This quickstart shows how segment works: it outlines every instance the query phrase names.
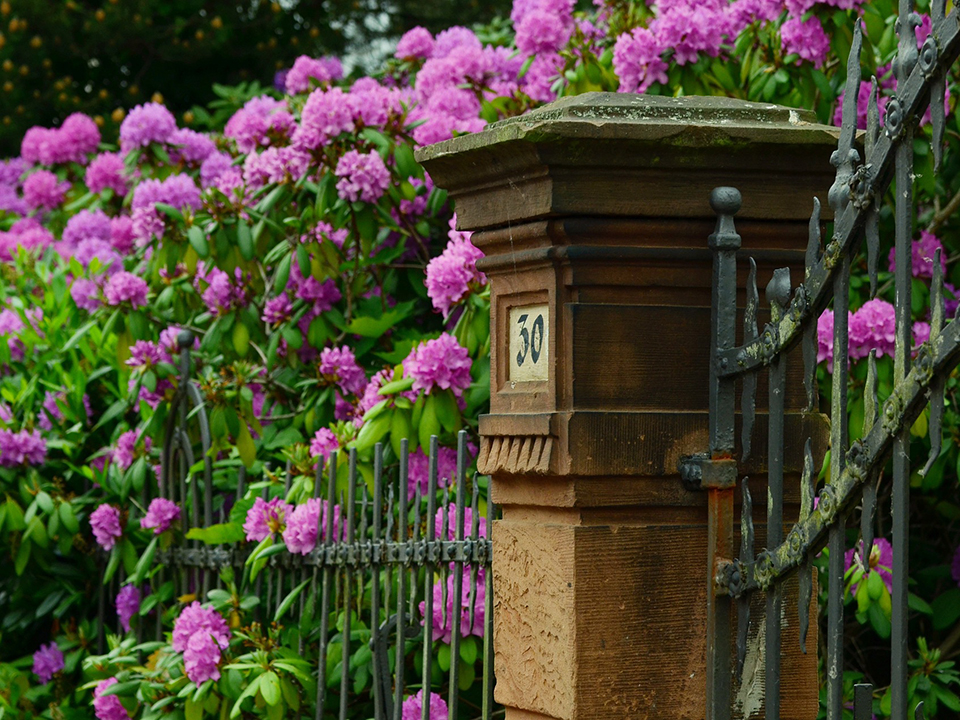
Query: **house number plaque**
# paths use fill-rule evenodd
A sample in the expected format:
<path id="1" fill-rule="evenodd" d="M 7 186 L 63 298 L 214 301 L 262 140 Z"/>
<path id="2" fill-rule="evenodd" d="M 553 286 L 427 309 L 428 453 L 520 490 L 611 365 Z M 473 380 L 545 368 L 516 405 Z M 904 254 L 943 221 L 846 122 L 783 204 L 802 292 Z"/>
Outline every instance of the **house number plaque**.
<path id="1" fill-rule="evenodd" d="M 547 304 L 532 305 L 511 307 L 509 313 L 509 338 L 508 357 L 509 367 L 508 380 L 512 382 L 543 381 L 548 380 L 549 354 L 549 309 Z"/>

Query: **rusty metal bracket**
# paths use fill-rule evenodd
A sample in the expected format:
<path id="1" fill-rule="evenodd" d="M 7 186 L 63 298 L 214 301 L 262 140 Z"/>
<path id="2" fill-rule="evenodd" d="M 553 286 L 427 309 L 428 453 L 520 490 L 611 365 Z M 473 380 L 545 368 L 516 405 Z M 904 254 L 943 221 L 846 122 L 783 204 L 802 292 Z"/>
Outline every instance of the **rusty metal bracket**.
<path id="1" fill-rule="evenodd" d="M 678 469 L 684 486 L 690 490 L 727 489 L 735 487 L 737 478 L 737 461 L 732 458 L 712 459 L 708 453 L 699 453 L 692 455 L 682 456 L 678 463 Z"/>

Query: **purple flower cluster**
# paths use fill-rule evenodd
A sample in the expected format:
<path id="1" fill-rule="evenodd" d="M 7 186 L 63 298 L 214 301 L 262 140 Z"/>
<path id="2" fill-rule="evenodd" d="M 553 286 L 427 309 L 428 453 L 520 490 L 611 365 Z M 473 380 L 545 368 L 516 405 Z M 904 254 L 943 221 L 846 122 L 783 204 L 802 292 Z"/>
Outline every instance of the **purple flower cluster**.
<path id="1" fill-rule="evenodd" d="M 435 309 L 441 312 L 445 318 L 449 316 L 452 306 L 463 300 L 472 287 L 486 285 L 486 276 L 476 268 L 476 261 L 483 257 L 483 253 L 472 244 L 469 233 L 456 233 L 455 228 L 455 215 L 451 222 L 450 241 L 441 255 L 431 260 L 427 265 L 425 282 L 428 294 Z"/>
<path id="2" fill-rule="evenodd" d="M 247 101 L 242 108 L 233 115 L 225 126 L 224 135 L 235 140 L 239 150 L 244 153 L 251 153 L 255 148 L 287 143 L 296 123 L 293 117 L 288 110 L 286 102 L 276 100 L 267 96 L 262 96 Z"/>
<path id="3" fill-rule="evenodd" d="M 46 645 L 41 645 L 39 649 L 33 654 L 33 673 L 37 675 L 41 683 L 45 684 L 51 680 L 53 676 L 64 668 L 64 656 L 56 643 L 52 642 Z"/>
<path id="4" fill-rule="evenodd" d="M 283 533 L 283 538 L 289 552 L 305 555 L 310 553 L 316 547 L 318 539 L 326 540 L 329 508 L 327 501 L 316 498 L 311 498 L 304 503 L 295 507 L 291 515 L 286 529 Z M 339 506 L 333 505 L 333 517 L 334 539 L 342 539 L 343 533 Z"/>
<path id="5" fill-rule="evenodd" d="M 153 441 L 145 435 L 143 439 L 143 448 L 142 450 L 137 447 L 140 437 L 140 433 L 135 430 L 127 430 L 127 432 L 121 434 L 117 439 L 117 443 L 113 450 L 111 458 L 121 470 L 125 470 L 132 465 L 134 460 L 141 455 L 150 452 L 150 448 L 153 444 Z"/>
<path id="6" fill-rule="evenodd" d="M 423 702 L 423 690 L 419 690 L 416 694 L 405 699 L 401 707 L 401 720 L 421 720 L 422 716 Z M 448 706 L 441 696 L 437 693 L 431 692 L 429 699 L 428 720 L 448 720 L 449 716 Z"/>
<path id="7" fill-rule="evenodd" d="M 145 280 L 129 272 L 121 271 L 109 278 L 103 289 L 104 298 L 107 305 L 116 306 L 127 304 L 133 309 L 146 306 L 149 288 Z"/>
<path id="8" fill-rule="evenodd" d="M 797 16 L 789 18 L 782 26 L 780 30 L 784 54 L 797 54 L 801 60 L 809 61 L 817 67 L 822 66 L 830 49 L 830 41 L 824 30 L 820 21 L 815 15 L 804 20 Z"/>
<path id="9" fill-rule="evenodd" d="M 120 513 L 117 508 L 105 503 L 100 505 L 89 516 L 90 525 L 96 540 L 103 549 L 108 551 L 112 549 L 122 534 L 120 523 Z"/>
<path id="10" fill-rule="evenodd" d="M 619 92 L 635 92 L 642 93 L 655 83 L 666 83 L 668 64 L 662 60 L 663 50 L 653 32 L 646 28 L 638 27 L 629 32 L 619 36 L 614 47 L 613 60 L 615 71 L 620 81 Z"/>
<path id="11" fill-rule="evenodd" d="M 318 83 L 328 83 L 341 79 L 343 75 L 342 64 L 338 58 L 332 57 L 313 58 L 303 55 L 297 58 L 285 77 L 285 86 L 287 94 L 297 94 L 308 91 L 314 81 Z"/>
<path id="12" fill-rule="evenodd" d="M 334 173 L 340 179 L 336 185 L 338 194 L 341 198 L 354 202 L 358 200 L 369 203 L 376 203 L 383 195 L 390 185 L 390 173 L 379 154 L 373 150 L 365 154 L 352 149 L 341 157 Z"/>
<path id="13" fill-rule="evenodd" d="M 323 457 L 325 461 L 329 460 L 333 452 L 340 450 L 339 442 L 335 434 L 329 428 L 320 428 L 315 434 L 310 444 L 310 452 L 312 457 Z"/>
<path id="14" fill-rule="evenodd" d="M 171 527 L 174 522 L 180 519 L 181 511 L 179 506 L 174 502 L 168 499 L 162 498 L 153 498 L 144 517 L 140 520 L 141 528 L 146 529 L 153 529 L 155 535 L 160 535 Z"/>
<path id="15" fill-rule="evenodd" d="M 88 154 L 96 151 L 101 139 L 99 130 L 95 122 L 88 116 L 81 113 L 74 113 L 66 118 L 59 129 L 53 128 L 33 127 L 26 132 L 21 144 L 21 157 L 29 164 L 52 165 L 72 162 L 82 164 L 86 162 Z"/>
<path id="16" fill-rule="evenodd" d="M 208 309 L 212 315 L 218 316 L 238 307 L 245 307 L 248 303 L 247 290 L 241 269 L 236 267 L 233 281 L 225 271 L 213 266 L 207 272 L 198 267 L 195 283 L 199 289 L 201 281 L 206 283 L 206 288 L 202 293 L 202 298 Z"/>
<path id="17" fill-rule="evenodd" d="M 118 683 L 118 681 L 115 677 L 111 677 L 100 682 L 95 688 L 93 704 L 95 714 L 98 720 L 129 720 L 129 714 L 123 706 L 119 698 L 115 695 L 104 695 L 103 693 L 110 687 Z"/>
<path id="18" fill-rule="evenodd" d="M 365 371 L 357 364 L 353 351 L 347 346 L 326 348 L 320 352 L 319 363 L 319 372 L 329 384 L 335 384 L 345 393 L 356 395 L 362 395 L 367 382 Z"/>
<path id="19" fill-rule="evenodd" d="M 426 496 L 429 490 L 429 458 L 421 447 L 408 455 L 408 497 L 413 498 L 418 487 L 422 497 Z M 438 448 L 437 461 L 437 489 L 447 488 L 455 481 L 457 457 L 456 450 L 442 446 Z"/>
<path id="20" fill-rule="evenodd" d="M 35 217 L 24 217 L 14 223 L 8 232 L 0 231 L 0 260 L 11 261 L 21 248 L 32 253 L 37 251 L 41 252 L 54 243 L 54 237 L 50 231 L 41 225 Z"/>
<path id="21" fill-rule="evenodd" d="M 274 183 L 292 183 L 301 179 L 310 166 L 311 158 L 309 154 L 302 150 L 292 147 L 270 147 L 259 153 L 252 153 L 247 156 L 243 169 L 243 176 L 247 187 L 253 190 L 257 190 L 267 184 Z"/>
<path id="22" fill-rule="evenodd" d="M 287 503 L 280 497 L 275 497 L 268 501 L 258 497 L 248 512 L 243 527 L 247 541 L 260 542 L 270 536 L 282 533 L 287 525 L 287 519 L 293 510 L 293 506 Z"/>
<path id="23" fill-rule="evenodd" d="M 435 339 L 427 341 L 413 350 L 403 363 L 405 377 L 412 377 L 414 381 L 412 389 L 417 392 L 422 391 L 429 394 L 436 388 L 442 390 L 451 389 L 458 398 L 471 384 L 470 370 L 471 362 L 467 350 L 460 345 L 452 335 L 445 333 Z"/>
<path id="24" fill-rule="evenodd" d="M 41 465 L 46 461 L 47 447 L 46 442 L 38 430 L 13 432 L 6 429 L 0 429 L 0 467 L 15 467 L 24 465 L 31 466 Z"/>
<path id="25" fill-rule="evenodd" d="M 455 569 L 447 575 L 445 584 L 442 580 L 433 584 L 432 630 L 434 639 L 449 644 L 452 638 L 454 617 L 459 617 L 461 637 L 472 635 L 483 637 L 485 612 L 484 604 L 485 600 L 484 568 L 479 568 L 476 587 L 472 587 L 470 570 L 464 567 L 459 607 L 455 607 Z M 419 606 L 421 616 L 424 615 L 426 603 L 422 601 Z M 443 602 L 444 583 L 446 587 L 446 609 Z M 425 624 L 425 619 L 421 619 L 421 624 Z M 469 612 L 473 606 L 473 613 Z"/>
<path id="26" fill-rule="evenodd" d="M 87 169 L 85 175 L 85 182 L 91 192 L 100 193 L 107 189 L 111 189 L 118 196 L 124 197 L 129 189 L 128 181 L 124 162 L 122 156 L 118 153 L 105 152 L 94 157 Z"/>
<path id="27" fill-rule="evenodd" d="M 208 135 L 186 128 L 174 130 L 167 139 L 167 143 L 172 148 L 169 154 L 172 162 L 181 163 L 192 166 L 198 166 L 217 150 L 214 142 Z"/>
<path id="28" fill-rule="evenodd" d="M 153 143 L 166 143 L 177 128 L 176 121 L 171 112 L 164 106 L 158 103 L 147 103 L 133 108 L 126 116 L 121 124 L 119 132 L 121 148 L 124 154 L 128 153 L 138 148 L 145 147 Z"/>
<path id="29" fill-rule="evenodd" d="M 183 653 L 186 674 L 191 681 L 198 685 L 209 680 L 216 680 L 220 678 L 219 664 L 222 657 L 222 651 L 228 647 L 231 637 L 230 629 L 223 617 L 216 610 L 203 608 L 199 602 L 195 601 L 183 610 L 175 622 L 172 637 L 172 647 L 174 651 Z"/>
<path id="30" fill-rule="evenodd" d="M 399 41 L 394 55 L 397 59 L 406 60 L 424 59 L 430 57 L 434 48 L 434 39 L 431 33 L 427 29 L 420 26 L 416 26 L 404 34 Z"/>
<path id="31" fill-rule="evenodd" d="M 940 239 L 926 230 L 922 230 L 920 239 L 913 241 L 911 248 L 911 271 L 913 277 L 922 278 L 932 278 L 933 272 L 933 265 L 937 250 L 941 251 L 941 267 L 945 274 L 947 265 L 946 258 L 946 252 Z M 890 273 L 896 272 L 896 257 L 895 248 L 891 248 L 888 259 Z"/>
<path id="32" fill-rule="evenodd" d="M 515 40 L 518 50 L 525 56 L 558 52 L 567 44 L 574 29 L 573 10 L 574 2 L 570 0 L 528 0 L 527 2 L 515 3 L 512 18 L 515 25 Z"/>
<path id="33" fill-rule="evenodd" d="M 877 538 L 874 542 L 869 555 L 868 562 L 864 565 L 859 544 L 857 548 L 848 550 L 845 554 L 845 572 L 849 570 L 855 563 L 857 567 L 863 570 L 865 575 L 869 570 L 878 572 L 884 583 L 888 592 L 892 592 L 892 574 L 893 554 L 892 547 L 889 541 L 883 538 Z M 853 583 L 850 589 L 852 594 L 856 594 L 858 583 Z"/>
<path id="34" fill-rule="evenodd" d="M 125 585 L 119 592 L 116 598 L 115 603 L 119 621 L 124 632 L 130 632 L 131 628 L 130 622 L 133 617 L 138 614 L 140 609 L 141 595 L 139 590 L 134 585 Z"/>
<path id="35" fill-rule="evenodd" d="M 23 200 L 31 210 L 53 210 L 61 205 L 67 192 L 71 187 L 70 183 L 65 181 L 61 182 L 54 173 L 46 170 L 37 170 L 28 176 L 23 184 Z"/>

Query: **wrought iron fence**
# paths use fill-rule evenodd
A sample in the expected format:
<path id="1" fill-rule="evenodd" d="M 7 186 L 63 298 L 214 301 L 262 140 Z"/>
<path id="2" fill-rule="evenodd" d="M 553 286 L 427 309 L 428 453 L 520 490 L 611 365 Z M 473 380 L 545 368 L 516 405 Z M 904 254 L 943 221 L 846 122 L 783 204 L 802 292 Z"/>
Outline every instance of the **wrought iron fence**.
<path id="1" fill-rule="evenodd" d="M 931 114 L 935 167 L 939 167 L 944 126 L 944 75 L 960 53 L 960 25 L 956 9 L 945 17 L 945 0 L 931 2 L 932 32 L 919 50 L 913 29 L 920 23 L 909 0 L 900 0 L 898 21 L 897 94 L 888 104 L 884 127 L 880 128 L 875 77 L 870 95 L 863 161 L 855 143 L 862 39 L 858 22 L 848 60 L 841 132 L 831 161 L 838 171 L 828 199 L 834 214 L 833 232 L 825 248 L 821 244 L 820 202 L 814 199 L 803 283 L 792 290 L 788 268 L 776 271 L 766 290 L 771 320 L 759 333 L 756 267 L 751 258 L 741 345 L 737 343 L 737 251 L 741 244 L 732 219 L 740 205 L 739 191 L 717 187 L 710 200 L 719 220 L 709 243 L 714 255 L 710 404 L 710 453 L 685 460 L 680 472 L 709 491 L 710 534 L 708 632 L 708 719 L 722 720 L 733 716 L 732 685 L 741 681 L 750 623 L 751 597 L 765 593 L 764 697 L 767 720 L 779 719 L 783 581 L 798 573 L 800 646 L 805 650 L 813 583 L 811 559 L 826 545 L 829 549 L 826 655 L 826 707 L 829 720 L 843 717 L 843 588 L 845 523 L 859 501 L 862 558 L 871 551 L 877 508 L 877 485 L 887 460 L 892 458 L 892 547 L 891 718 L 922 717 L 922 704 L 908 708 L 908 522 L 910 483 L 910 427 L 929 402 L 931 452 L 925 473 L 940 454 L 945 379 L 960 360 L 960 323 L 945 320 L 942 272 L 939 255 L 933 261 L 931 336 L 911 357 L 911 275 L 913 154 L 916 123 L 928 104 Z M 876 294 L 879 238 L 878 205 L 892 182 L 895 187 L 895 265 L 896 319 L 893 393 L 879 407 L 875 351 L 869 359 L 863 436 L 850 442 L 847 418 L 849 289 L 851 262 L 864 244 L 872 294 Z M 804 449 L 798 521 L 784 533 L 784 425 L 787 351 L 800 344 L 808 412 L 816 405 L 817 318 L 832 300 L 834 313 L 829 479 L 817 493 L 817 467 L 809 438 Z M 738 468 L 735 452 L 736 381 L 741 380 L 742 462 L 750 455 L 758 372 L 768 373 L 769 399 L 766 524 L 767 548 L 755 555 L 752 500 L 746 478 L 742 483 L 740 556 L 735 558 L 733 517 Z M 856 686 L 853 711 L 856 720 L 872 717 L 873 686 Z M 734 604 L 736 611 L 736 653 L 732 649 Z"/>
<path id="2" fill-rule="evenodd" d="M 450 719 L 493 717 L 493 598 L 490 543 L 485 530 L 495 517 L 495 506 L 481 497 L 480 477 L 468 477 L 469 453 L 466 430 L 459 432 L 455 478 L 440 477 L 438 437 L 432 436 L 429 450 L 427 487 L 408 494 L 408 442 L 402 440 L 397 467 L 385 469 L 382 443 L 374 447 L 372 477 L 360 475 L 356 450 L 318 462 L 311 495 L 322 502 L 316 548 L 305 555 L 282 551 L 282 544 L 260 553 L 248 546 L 211 545 L 186 536 L 192 528 L 205 528 L 227 519 L 228 503 L 244 498 L 251 488 L 246 469 L 239 465 L 234 496 L 217 498 L 209 426 L 201 392 L 190 379 L 190 333 L 180 336 L 180 383 L 169 409 L 161 455 L 159 496 L 176 502 L 181 510 L 182 529 L 174 546 L 155 553 L 161 569 L 151 581 L 154 592 L 165 586 L 168 605 L 184 598 L 212 599 L 224 593 L 224 570 L 239 578 L 239 593 L 252 591 L 260 600 L 255 612 L 262 623 L 294 611 L 319 620 L 318 627 L 298 639 L 301 656 L 315 659 L 317 703 L 310 714 L 316 717 L 373 717 L 377 720 L 400 720 L 404 698 L 423 688 L 422 719 L 430 718 L 430 690 L 444 690 Z M 101 584 L 99 604 L 101 654 L 108 625 L 106 608 L 123 581 L 121 570 L 113 581 Z M 449 636 L 448 670 L 439 673 L 438 630 Z M 464 674 L 481 665 L 480 680 L 466 694 L 460 684 Z M 459 663 L 464 643 L 480 643 L 474 663 Z M 152 634 L 157 641 L 163 638 L 162 604 L 157 604 Z M 335 645 L 340 659 L 336 677 L 328 677 L 328 656 Z M 361 663 L 353 654 L 371 664 L 369 684 L 356 682 Z M 290 493 L 293 476 L 289 462 L 284 472 L 283 497 Z M 138 641 L 146 639 L 144 623 L 137 627 Z M 338 618 L 341 625 L 331 627 L 330 620 Z M 268 498 L 266 482 L 260 496 Z M 145 488 L 142 505 L 150 500 Z"/>

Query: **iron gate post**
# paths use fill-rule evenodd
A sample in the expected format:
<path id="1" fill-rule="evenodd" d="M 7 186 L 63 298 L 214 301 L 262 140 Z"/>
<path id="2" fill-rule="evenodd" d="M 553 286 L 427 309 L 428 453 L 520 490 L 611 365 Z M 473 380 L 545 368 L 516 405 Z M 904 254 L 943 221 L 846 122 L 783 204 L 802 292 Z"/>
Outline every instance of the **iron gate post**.
<path id="1" fill-rule="evenodd" d="M 495 602 L 496 699 L 505 706 L 508 720 L 543 718 L 702 718 L 706 716 L 708 583 L 703 570 L 710 546 L 716 563 L 733 557 L 736 477 L 748 474 L 763 488 L 766 440 L 757 422 L 752 460 L 737 467 L 732 393 L 709 394 L 712 254 L 705 244 L 717 220 L 709 201 L 712 188 L 733 185 L 743 193 L 736 228 L 764 283 L 778 267 L 803 268 L 811 196 L 825 197 L 834 175 L 828 160 L 838 135 L 802 111 L 720 98 L 674 98 L 591 93 L 566 99 L 477 133 L 427 147 L 417 154 L 435 182 L 455 199 L 459 229 L 474 231 L 473 241 L 487 256 L 479 263 L 491 282 L 491 410 L 481 420 L 480 470 L 491 475 L 493 496 L 503 513 L 492 529 Z M 787 650 L 783 665 L 784 719 L 816 716 L 816 655 Z M 788 439 L 826 436 L 822 416 L 804 414 L 801 402 L 786 407 L 786 512 L 796 514 L 804 449 Z M 708 424 L 710 405 L 721 396 L 730 408 L 730 427 L 715 436 Z M 709 461 L 679 481 L 679 459 L 710 447 Z M 729 599 L 719 597 L 713 618 L 731 628 Z M 729 671 L 712 661 L 713 686 L 730 688 Z M 705 481 L 720 486 L 708 493 L 688 487 Z M 786 382 L 802 388 L 801 373 L 792 372 Z M 729 641 L 710 650 L 730 657 Z M 742 309 L 745 297 L 732 293 L 731 302 Z"/>

